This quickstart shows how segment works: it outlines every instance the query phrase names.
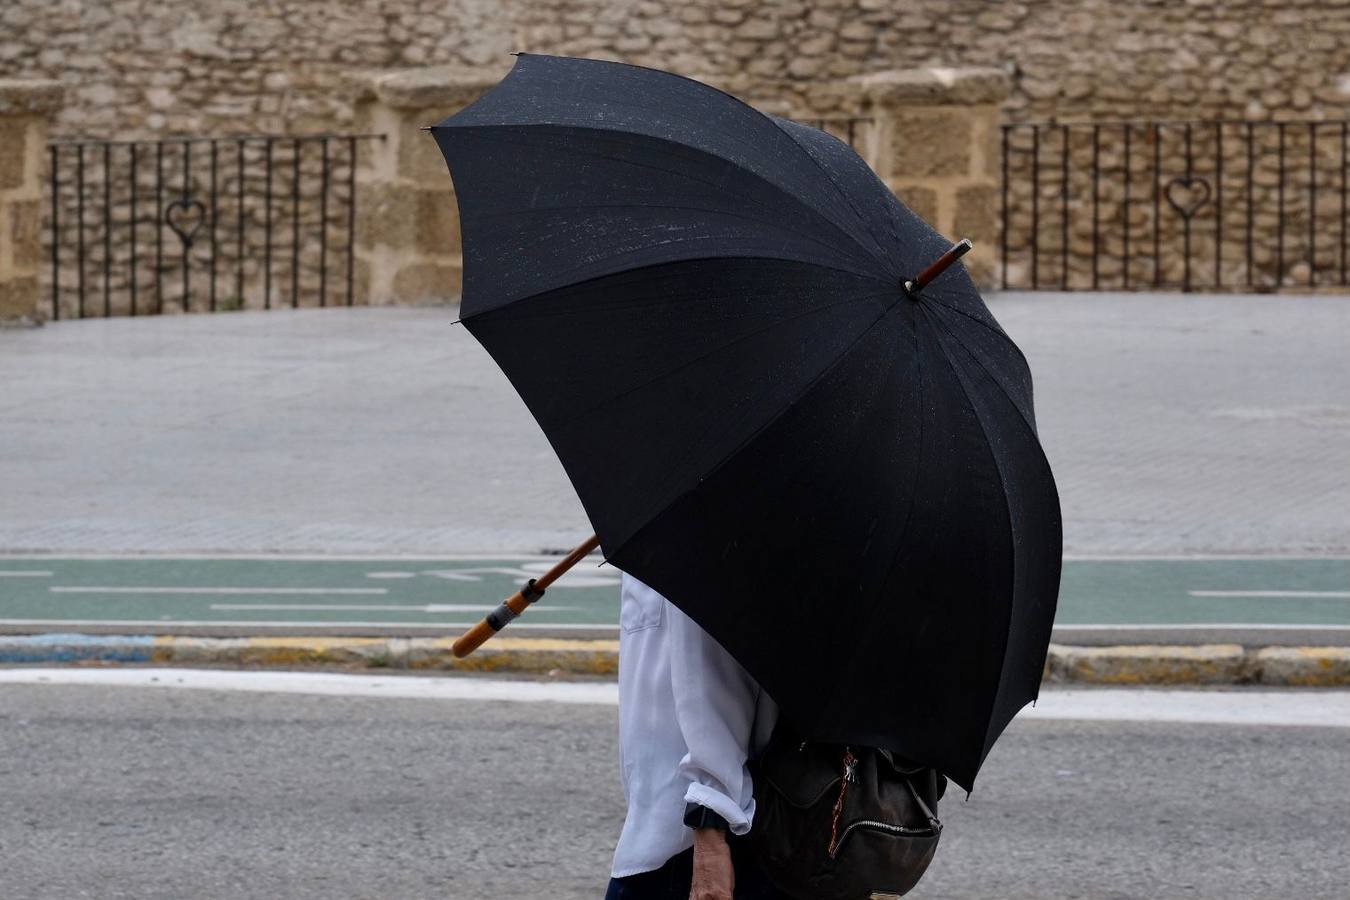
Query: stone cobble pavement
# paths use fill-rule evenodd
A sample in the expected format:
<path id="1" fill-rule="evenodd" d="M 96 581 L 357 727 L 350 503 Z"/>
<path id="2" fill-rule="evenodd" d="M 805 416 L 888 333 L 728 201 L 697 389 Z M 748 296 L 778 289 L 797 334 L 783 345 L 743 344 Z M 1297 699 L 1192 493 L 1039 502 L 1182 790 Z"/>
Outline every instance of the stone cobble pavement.
<path id="1" fill-rule="evenodd" d="M 587 519 L 550 447 L 498 369 L 446 307 L 305 310 L 58 322 L 39 329 L 0 331 L 0 552 L 305 552 L 358 554 L 528 552 L 572 546 L 590 532 Z M 1064 511 L 1066 552 L 1079 555 L 1346 553 L 1350 544 L 1350 302 L 1342 297 L 1002 293 L 989 306 L 1026 353 L 1035 374 L 1040 435 L 1058 479 Z"/>

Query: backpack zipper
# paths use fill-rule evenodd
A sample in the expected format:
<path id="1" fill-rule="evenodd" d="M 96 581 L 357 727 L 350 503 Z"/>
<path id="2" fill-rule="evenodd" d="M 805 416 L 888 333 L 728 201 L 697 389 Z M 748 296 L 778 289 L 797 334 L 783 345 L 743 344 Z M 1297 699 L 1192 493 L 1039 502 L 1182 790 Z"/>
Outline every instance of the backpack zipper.
<path id="1" fill-rule="evenodd" d="M 840 790 L 832 811 L 831 834 L 829 845 L 827 849 L 828 855 L 833 858 L 843 837 L 838 832 L 838 827 L 849 783 L 857 782 L 856 766 L 858 762 L 850 747 L 845 747 L 842 760 L 843 764 L 843 771 L 840 783 Z"/>

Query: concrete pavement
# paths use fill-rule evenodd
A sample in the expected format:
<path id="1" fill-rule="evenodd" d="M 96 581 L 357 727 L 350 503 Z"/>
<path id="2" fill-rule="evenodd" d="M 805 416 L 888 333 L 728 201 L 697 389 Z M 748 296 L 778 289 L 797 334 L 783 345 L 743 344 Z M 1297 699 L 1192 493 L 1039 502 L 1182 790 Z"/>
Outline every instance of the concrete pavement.
<path id="1" fill-rule="evenodd" d="M 572 546 L 589 533 L 588 523 L 552 451 L 505 379 L 448 308 L 357 308 L 57 322 L 41 329 L 0 331 L 0 494 L 6 501 L 0 543 L 5 552 L 114 552 L 529 553 Z M 1350 303 L 1339 297 L 1004 293 L 990 299 L 991 308 L 1026 353 L 1036 378 L 1039 430 L 1063 499 L 1066 552 L 1077 555 L 1350 554 Z"/>
<path id="2" fill-rule="evenodd" d="M 616 709 L 605 704 L 409 699 L 129 687 L 6 684 L 0 695 L 0 845 L 5 848 L 3 891 L 7 900 L 281 897 L 296 898 L 594 898 L 600 896 L 623 812 L 615 751 Z M 1346 897 L 1344 848 L 1350 844 L 1350 770 L 1343 764 L 1350 728 L 1276 725 L 1259 714 L 1227 724 L 1201 724 L 1197 710 L 1283 698 L 1274 710 L 1315 699 L 1276 692 L 1122 692 L 1144 721 L 1037 720 L 1020 716 L 991 753 L 970 800 L 953 790 L 938 808 L 946 828 L 934 864 L 912 898 L 1035 900 L 1197 898 Z M 1068 706 L 1072 698 L 1048 691 L 1038 710 Z M 1178 723 L 1168 712 L 1186 712 L 1193 721 Z"/>

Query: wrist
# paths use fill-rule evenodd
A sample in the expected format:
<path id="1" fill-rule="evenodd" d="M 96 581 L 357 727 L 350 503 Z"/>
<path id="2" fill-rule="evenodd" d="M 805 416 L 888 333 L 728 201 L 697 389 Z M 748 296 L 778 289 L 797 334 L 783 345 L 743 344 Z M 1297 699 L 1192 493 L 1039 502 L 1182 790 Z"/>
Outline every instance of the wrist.
<path id="1" fill-rule="evenodd" d="M 716 832 L 724 836 L 729 829 L 729 825 L 725 818 L 710 808 L 691 802 L 687 803 L 683 820 L 685 825 L 695 830 L 696 835 L 701 832 Z"/>

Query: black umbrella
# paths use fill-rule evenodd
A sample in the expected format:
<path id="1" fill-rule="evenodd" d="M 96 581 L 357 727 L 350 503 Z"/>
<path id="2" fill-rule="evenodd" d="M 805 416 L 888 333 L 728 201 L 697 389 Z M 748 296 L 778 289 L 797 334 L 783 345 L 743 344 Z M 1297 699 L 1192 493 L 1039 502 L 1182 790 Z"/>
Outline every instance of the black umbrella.
<path id="1" fill-rule="evenodd" d="M 721 91 L 669 73 L 617 63 L 521 54 L 509 76 L 475 103 L 432 129 L 455 182 L 464 239 L 463 322 L 501 366 L 553 444 L 595 528 L 606 558 L 667 596 L 725 645 L 810 738 L 883 747 L 939 769 L 968 790 L 985 755 L 1006 724 L 1038 692 L 1058 589 L 1062 531 L 1054 480 L 1036 437 L 1028 364 L 989 312 L 962 265 L 917 290 L 906 288 L 950 243 L 898 201 L 849 147 L 821 131 L 761 113 Z"/>

